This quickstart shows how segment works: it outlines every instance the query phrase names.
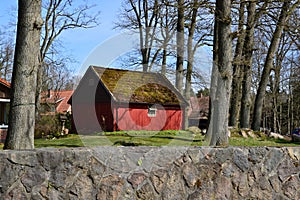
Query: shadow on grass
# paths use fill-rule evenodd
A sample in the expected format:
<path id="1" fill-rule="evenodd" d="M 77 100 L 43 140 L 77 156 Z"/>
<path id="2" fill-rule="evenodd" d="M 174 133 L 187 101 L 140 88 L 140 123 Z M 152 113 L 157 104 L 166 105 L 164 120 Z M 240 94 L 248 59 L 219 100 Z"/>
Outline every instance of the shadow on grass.
<path id="1" fill-rule="evenodd" d="M 156 136 L 146 137 L 138 137 L 141 141 L 143 141 L 143 138 L 149 138 L 154 140 L 150 143 L 154 144 L 156 143 L 158 144 L 163 143 L 167 144 L 171 142 L 169 141 L 181 141 L 190 143 L 199 143 L 203 142 L 203 139 L 198 139 L 188 138 L 169 136 L 164 136 L 154 135 Z M 149 146 L 148 144 L 142 143 L 138 141 L 132 141 L 132 139 L 137 138 L 137 137 L 129 137 L 129 139 L 127 140 L 118 140 L 113 143 L 113 146 Z M 163 140 L 168 142 L 162 142 Z"/>
<path id="2" fill-rule="evenodd" d="M 202 139 L 196 139 L 190 138 L 192 139 L 179 137 L 165 136 L 152 136 L 151 138 L 165 139 L 174 140 L 182 141 L 191 142 L 201 142 L 204 140 Z"/>
<path id="3" fill-rule="evenodd" d="M 284 144 L 288 145 L 289 144 L 300 145 L 300 142 L 289 140 L 281 139 L 277 139 L 275 140 L 274 141 L 274 142 L 280 144 Z"/>
<path id="4" fill-rule="evenodd" d="M 129 142 L 121 140 L 122 141 L 117 141 L 113 143 L 113 146 L 142 146 L 142 144 L 141 143 L 133 142 Z"/>
<path id="5" fill-rule="evenodd" d="M 35 148 L 45 148 L 49 147 L 56 148 L 64 147 L 68 148 L 77 147 L 82 147 L 82 145 L 66 144 L 46 144 L 40 143 L 37 145 L 35 145 Z"/>

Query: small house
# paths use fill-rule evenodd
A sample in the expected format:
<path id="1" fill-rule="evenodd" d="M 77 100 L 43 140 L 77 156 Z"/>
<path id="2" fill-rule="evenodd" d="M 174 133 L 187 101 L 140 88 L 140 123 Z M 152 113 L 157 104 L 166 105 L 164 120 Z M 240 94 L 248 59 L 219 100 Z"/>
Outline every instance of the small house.
<path id="1" fill-rule="evenodd" d="M 0 143 L 4 142 L 7 134 L 8 122 L 9 110 L 10 100 L 10 96 L 11 84 L 5 80 L 0 78 Z"/>
<path id="2" fill-rule="evenodd" d="M 67 134 L 69 133 L 69 129 L 67 129 L 65 125 L 68 120 L 68 116 L 71 112 L 71 105 L 67 103 L 73 93 L 73 90 L 62 90 L 58 91 L 54 90 L 49 90 L 41 93 L 40 104 L 41 104 L 41 108 L 40 112 L 41 116 L 52 116 L 56 117 L 57 114 L 59 114 L 59 118 L 61 125 L 61 134 Z M 48 128 L 43 127 L 43 125 L 39 125 L 41 126 L 35 126 L 39 129 L 44 129 L 43 131 Z"/>
<path id="3" fill-rule="evenodd" d="M 73 90 L 63 90 L 61 91 L 49 90 L 41 93 L 41 113 L 45 115 L 53 115 L 57 113 L 63 114 L 70 113 L 71 111 L 71 105 L 67 103 L 73 93 Z"/>
<path id="4" fill-rule="evenodd" d="M 188 114 L 189 118 L 189 126 L 196 126 L 200 128 L 201 129 L 207 129 L 209 124 L 208 118 L 209 116 L 209 96 L 202 96 L 202 95 L 199 97 L 191 97 L 190 100 L 190 105 Z"/>
<path id="5" fill-rule="evenodd" d="M 69 103 L 72 103 L 72 112 L 74 124 L 78 133 L 90 132 L 128 130 L 177 130 L 182 129 L 184 121 L 184 110 L 188 104 L 184 98 L 165 76 L 158 73 L 144 72 L 90 66 L 82 78 Z"/>

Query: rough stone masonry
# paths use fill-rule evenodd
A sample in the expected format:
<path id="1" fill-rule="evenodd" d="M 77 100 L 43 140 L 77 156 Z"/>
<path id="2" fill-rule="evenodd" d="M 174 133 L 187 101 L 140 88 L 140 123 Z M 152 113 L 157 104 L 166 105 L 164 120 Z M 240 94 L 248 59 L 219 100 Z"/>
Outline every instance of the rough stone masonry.
<path id="1" fill-rule="evenodd" d="M 97 147 L 91 148 L 36 149 L 29 151 L 0 151 L 0 199 L 98 199 L 102 200 L 111 199 L 129 200 L 138 199 L 168 199 L 172 200 L 217 199 L 300 199 L 300 148 L 296 147 L 292 148 L 245 147 L 212 148 L 208 147 Z"/>

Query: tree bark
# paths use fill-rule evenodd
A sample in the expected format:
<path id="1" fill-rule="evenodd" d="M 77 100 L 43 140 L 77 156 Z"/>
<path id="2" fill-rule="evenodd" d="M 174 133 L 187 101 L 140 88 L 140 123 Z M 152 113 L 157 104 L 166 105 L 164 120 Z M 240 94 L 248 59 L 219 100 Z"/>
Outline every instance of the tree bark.
<path id="1" fill-rule="evenodd" d="M 17 33 L 15 51 L 12 80 L 12 94 L 10 108 L 9 124 L 8 133 L 5 144 L 4 149 L 34 149 L 34 137 L 35 115 L 35 98 L 37 74 L 37 70 L 40 64 L 39 59 L 40 41 L 41 29 L 43 22 L 41 15 L 41 0 L 19 0 L 18 5 L 18 18 Z"/>
<path id="2" fill-rule="evenodd" d="M 252 63 L 252 59 L 254 44 L 254 33 L 256 18 L 256 1 L 250 1 L 247 7 L 247 13 L 248 11 L 246 30 L 245 41 L 243 49 L 244 55 L 243 75 L 242 86 L 241 111 L 240 114 L 240 127 L 243 128 L 250 128 L 250 124 L 251 100 L 251 81 Z"/>
<path id="3" fill-rule="evenodd" d="M 165 45 L 163 48 L 162 62 L 161 73 L 162 75 L 166 75 L 166 71 L 167 61 L 167 51 Z"/>
<path id="4" fill-rule="evenodd" d="M 194 1 L 192 9 L 192 15 L 190 24 L 188 32 L 189 32 L 188 36 L 187 49 L 187 57 L 188 55 L 187 66 L 186 78 L 185 87 L 185 97 L 188 102 L 190 102 L 191 92 L 191 82 L 193 69 L 194 59 L 193 43 L 193 39 L 195 31 L 196 25 L 197 19 L 196 21 L 198 10 L 198 0 L 194 0 Z M 187 106 L 185 112 L 185 128 L 188 128 L 189 124 L 188 118 L 188 114 L 189 106 Z"/>
<path id="5" fill-rule="evenodd" d="M 299 6 L 299 1 L 290 8 L 291 1 L 284 1 L 281 11 L 279 19 L 276 25 L 276 28 L 273 34 L 266 58 L 262 74 L 257 93 L 255 100 L 253 118 L 252 125 L 252 129 L 256 131 L 260 130 L 262 115 L 263 101 L 265 97 L 266 92 L 266 88 L 268 83 L 269 76 L 272 68 L 273 68 L 274 56 L 279 44 L 283 29 L 289 16 L 297 6 L 298 4 Z"/>
<path id="6" fill-rule="evenodd" d="M 211 103 L 213 108 L 212 110 L 210 122 L 210 128 L 209 126 L 211 137 L 209 142 L 211 146 L 224 146 L 228 145 L 228 118 L 230 97 L 232 80 L 232 50 L 231 27 L 231 0 L 217 0 L 216 3 L 215 19 L 215 23 L 217 23 L 217 39 L 216 36 L 214 42 L 217 46 L 217 49 L 214 49 L 214 54 L 217 54 L 217 63 L 213 65 L 213 73 L 217 80 L 213 80 L 212 85 L 216 85 L 216 89 L 214 89 L 210 92 L 215 92 Z"/>
<path id="7" fill-rule="evenodd" d="M 240 3 L 239 14 L 238 36 L 235 52 L 233 64 L 233 75 L 232 88 L 232 92 L 230 101 L 229 118 L 229 126 L 237 127 L 240 108 L 241 92 L 241 88 L 242 72 L 241 68 L 243 64 L 242 56 L 243 52 L 243 48 L 245 36 L 244 29 L 245 2 L 243 1 Z"/>
<path id="8" fill-rule="evenodd" d="M 213 130 L 213 126 L 212 113 L 214 113 L 214 107 L 212 106 L 212 102 L 214 102 L 216 98 L 216 93 L 218 81 L 218 75 L 219 77 L 218 68 L 218 33 L 218 22 L 217 24 L 215 20 L 214 26 L 213 43 L 213 64 L 211 76 L 210 91 L 209 96 L 210 94 L 209 105 L 209 125 L 205 138 L 205 143 L 210 144 L 211 138 L 212 140 Z"/>
<path id="9" fill-rule="evenodd" d="M 175 84 L 180 93 L 183 94 L 183 79 L 184 75 L 183 71 L 184 55 L 184 0 L 178 0 L 178 13 L 177 18 L 177 33 L 176 37 L 177 49 L 177 53 L 176 72 L 176 82 Z"/>

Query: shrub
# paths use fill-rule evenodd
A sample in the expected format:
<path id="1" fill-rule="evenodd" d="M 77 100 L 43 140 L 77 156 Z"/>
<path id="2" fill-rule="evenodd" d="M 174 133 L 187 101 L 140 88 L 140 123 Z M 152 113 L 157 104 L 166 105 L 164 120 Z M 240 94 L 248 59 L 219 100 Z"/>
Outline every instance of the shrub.
<path id="1" fill-rule="evenodd" d="M 65 124 L 65 128 L 69 130 L 72 130 L 72 115 L 69 113 L 68 113 L 65 115 L 67 119 L 66 118 Z"/>
<path id="2" fill-rule="evenodd" d="M 42 115 L 36 120 L 35 133 L 35 138 L 54 137 L 56 137 L 60 135 L 61 130 L 61 126 L 59 118 L 59 115 Z"/>

